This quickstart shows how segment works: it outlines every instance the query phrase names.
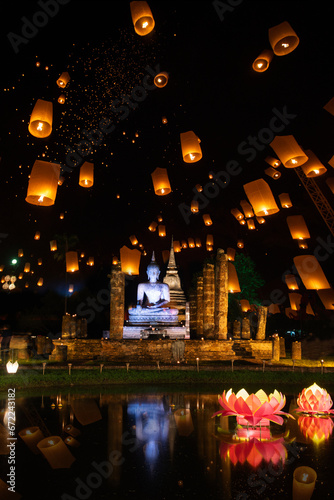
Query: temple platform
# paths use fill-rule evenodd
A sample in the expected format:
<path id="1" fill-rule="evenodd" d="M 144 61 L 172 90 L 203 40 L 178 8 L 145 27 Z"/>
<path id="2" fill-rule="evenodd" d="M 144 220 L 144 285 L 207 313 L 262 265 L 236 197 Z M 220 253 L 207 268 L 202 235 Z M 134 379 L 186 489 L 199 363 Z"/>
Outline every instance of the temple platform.
<path id="1" fill-rule="evenodd" d="M 171 326 L 155 327 L 151 329 L 146 326 L 123 326 L 123 339 L 154 339 L 155 337 L 159 339 L 163 338 L 176 340 L 177 339 L 190 339 L 190 334 L 185 326 Z"/>

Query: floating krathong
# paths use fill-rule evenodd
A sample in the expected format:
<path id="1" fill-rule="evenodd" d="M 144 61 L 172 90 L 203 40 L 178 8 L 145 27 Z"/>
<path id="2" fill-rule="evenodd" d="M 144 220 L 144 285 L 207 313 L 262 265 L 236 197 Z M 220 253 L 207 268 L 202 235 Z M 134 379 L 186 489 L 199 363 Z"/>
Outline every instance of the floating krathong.
<path id="1" fill-rule="evenodd" d="M 330 410 L 333 403 L 331 397 L 325 389 L 321 388 L 315 383 L 311 386 L 302 390 L 297 399 L 298 409 L 295 410 L 298 412 L 303 412 L 311 414 L 333 414 L 334 410 Z"/>

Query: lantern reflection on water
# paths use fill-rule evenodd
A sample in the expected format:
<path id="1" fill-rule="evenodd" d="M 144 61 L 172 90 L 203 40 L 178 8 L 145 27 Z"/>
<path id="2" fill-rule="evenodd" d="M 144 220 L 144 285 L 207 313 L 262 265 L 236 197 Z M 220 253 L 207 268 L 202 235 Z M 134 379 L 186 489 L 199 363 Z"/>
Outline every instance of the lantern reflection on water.
<path id="1" fill-rule="evenodd" d="M 72 464 L 75 460 L 75 458 L 70 452 L 63 441 L 59 436 L 50 436 L 38 442 L 37 446 L 40 451 L 53 469 L 66 468 L 70 468 Z"/>
<path id="2" fill-rule="evenodd" d="M 332 419 L 328 417 L 300 416 L 298 419 L 298 423 L 300 430 L 305 437 L 310 440 L 314 443 L 318 445 L 326 440 L 331 436 L 333 429 L 334 425 Z"/>

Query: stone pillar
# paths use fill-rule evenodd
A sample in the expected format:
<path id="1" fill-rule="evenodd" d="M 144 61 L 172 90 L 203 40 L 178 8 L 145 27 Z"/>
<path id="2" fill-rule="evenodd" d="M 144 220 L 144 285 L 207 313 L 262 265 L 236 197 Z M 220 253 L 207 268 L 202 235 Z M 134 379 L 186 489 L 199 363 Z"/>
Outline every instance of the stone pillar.
<path id="1" fill-rule="evenodd" d="M 286 358 L 285 340 L 285 338 L 284 337 L 280 337 L 280 357 L 282 358 Z"/>
<path id="2" fill-rule="evenodd" d="M 121 263 L 119 262 L 112 267 L 110 278 L 110 339 L 117 340 L 122 340 L 123 336 L 124 317 L 125 297 L 125 279 L 124 274 L 121 269 Z"/>
<path id="3" fill-rule="evenodd" d="M 202 336 L 203 334 L 203 278 L 204 277 L 200 276 L 197 279 L 197 287 L 196 292 L 197 298 L 196 296 L 197 302 L 197 316 L 196 314 L 197 329 L 196 327 L 197 336 Z"/>
<path id="4" fill-rule="evenodd" d="M 240 321 L 236 320 L 233 323 L 233 338 L 238 339 L 240 339 L 241 329 L 241 325 Z"/>
<path id="5" fill-rule="evenodd" d="M 203 270 L 203 334 L 205 338 L 212 337 L 214 333 L 215 323 L 215 275 L 214 264 L 206 263 Z"/>
<path id="6" fill-rule="evenodd" d="M 216 259 L 216 277 L 215 300 L 215 329 L 216 337 L 220 340 L 227 340 L 228 336 L 228 324 L 227 320 L 228 312 L 228 261 L 227 256 L 222 249 L 218 248 Z"/>
<path id="7" fill-rule="evenodd" d="M 258 322 L 256 336 L 256 340 L 265 340 L 266 326 L 267 316 L 267 312 L 268 308 L 265 306 L 259 306 L 258 309 Z"/>
<path id="8" fill-rule="evenodd" d="M 300 360 L 302 359 L 302 355 L 301 342 L 295 341 L 296 342 L 292 342 L 292 360 Z"/>
<path id="9" fill-rule="evenodd" d="M 65 339 L 76 338 L 76 317 L 72 317 L 70 314 L 67 314 L 63 316 L 62 321 L 62 339 Z"/>
<path id="10" fill-rule="evenodd" d="M 241 338 L 249 340 L 251 338 L 250 325 L 250 320 L 247 318 L 243 318 L 242 323 L 242 325 Z"/>
<path id="11" fill-rule="evenodd" d="M 280 359 L 280 339 L 278 335 L 274 335 L 273 337 L 272 346 L 272 359 L 275 361 L 279 361 Z"/>
<path id="12" fill-rule="evenodd" d="M 190 320 L 190 332 L 196 333 L 197 329 L 197 297 L 196 292 L 193 288 L 189 293 L 189 300 Z"/>

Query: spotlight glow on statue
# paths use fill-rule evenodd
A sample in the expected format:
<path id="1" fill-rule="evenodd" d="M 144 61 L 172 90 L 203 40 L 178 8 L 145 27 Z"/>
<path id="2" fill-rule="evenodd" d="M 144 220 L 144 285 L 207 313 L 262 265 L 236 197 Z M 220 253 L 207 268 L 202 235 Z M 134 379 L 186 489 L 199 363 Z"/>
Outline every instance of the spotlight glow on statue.
<path id="1" fill-rule="evenodd" d="M 174 324 L 178 322 L 178 310 L 170 308 L 166 305 L 170 302 L 169 286 L 165 283 L 158 282 L 160 271 L 159 265 L 155 261 L 154 251 L 153 253 L 151 262 L 147 267 L 148 282 L 139 284 L 137 291 L 137 307 L 129 310 L 129 323 L 144 324 L 165 324 L 172 323 Z"/>

